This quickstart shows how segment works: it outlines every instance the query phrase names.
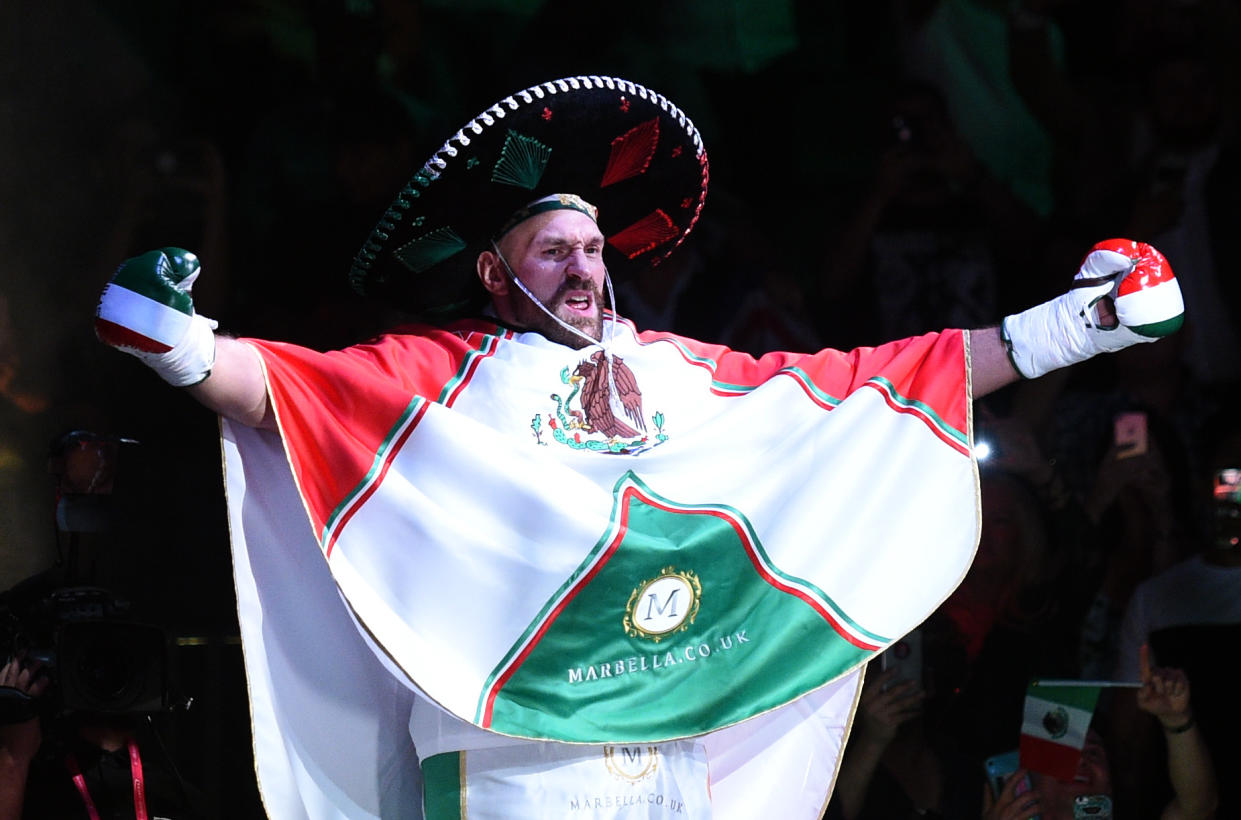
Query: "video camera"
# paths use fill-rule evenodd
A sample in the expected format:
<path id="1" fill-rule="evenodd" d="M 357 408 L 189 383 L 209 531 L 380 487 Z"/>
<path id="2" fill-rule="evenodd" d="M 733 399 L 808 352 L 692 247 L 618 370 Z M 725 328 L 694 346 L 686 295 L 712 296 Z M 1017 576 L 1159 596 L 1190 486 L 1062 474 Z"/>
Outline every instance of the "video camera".
<path id="1" fill-rule="evenodd" d="M 54 714 L 143 715 L 170 710 L 168 640 L 163 628 L 134 619 L 129 603 L 98 587 L 61 587 L 33 598 L 19 586 L 0 597 L 0 638 L 10 655 L 24 658 L 27 663 L 40 662 L 51 683 L 41 699 Z"/>
<path id="2" fill-rule="evenodd" d="M 128 601 L 93 583 L 78 558 L 84 539 L 94 539 L 92 545 L 111 545 L 110 537 L 118 521 L 123 519 L 130 481 L 121 449 L 132 450 L 135 440 L 74 429 L 53 443 L 48 467 L 57 484 L 56 525 L 59 549 L 61 536 L 67 539 L 67 554 L 61 554 L 55 568 L 23 580 L 0 595 L 0 663 L 14 656 L 27 665 L 40 664 L 50 683 L 37 702 L 12 688 L 0 688 L 0 723 L 29 719 L 37 711 L 51 718 L 75 715 L 151 715 L 170 710 L 169 640 L 163 629 L 139 619 Z"/>

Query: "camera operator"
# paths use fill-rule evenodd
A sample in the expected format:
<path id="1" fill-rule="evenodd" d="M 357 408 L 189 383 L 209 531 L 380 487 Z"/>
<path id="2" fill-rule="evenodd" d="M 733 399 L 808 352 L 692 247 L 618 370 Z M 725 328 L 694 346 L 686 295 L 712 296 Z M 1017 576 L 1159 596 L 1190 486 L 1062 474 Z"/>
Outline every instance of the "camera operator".
<path id="1" fill-rule="evenodd" d="M 48 470 L 56 481 L 56 531 L 66 547 L 55 566 L 0 593 L 0 743 L 0 820 L 82 818 L 89 820 L 181 820 L 202 817 L 204 801 L 181 778 L 155 730 L 155 719 L 172 711 L 167 637 L 162 627 L 136 619 L 130 602 L 95 584 L 112 568 L 114 551 L 106 551 L 125 516 L 121 449 L 135 441 L 76 429 L 53 442 Z"/>
<path id="2" fill-rule="evenodd" d="M 202 801 L 194 789 L 180 778 L 150 727 L 147 715 L 69 712 L 46 737 L 38 706 L 40 696 L 48 692 L 50 681 L 39 662 L 13 656 L 0 670 L 0 820 L 27 818 L 85 818 L 101 820 L 145 818 L 175 820 L 201 818 Z"/>
<path id="3" fill-rule="evenodd" d="M 19 718 L 13 722 L 0 722 L 0 820 L 8 820 L 21 817 L 29 768 L 41 744 L 41 728 L 37 714 L 24 719 Z M 5 692 L 15 702 L 24 702 L 27 697 L 36 698 L 46 690 L 48 679 L 42 675 L 38 664 L 28 665 L 14 656 L 0 670 L 0 686 L 15 690 L 20 695 Z"/>

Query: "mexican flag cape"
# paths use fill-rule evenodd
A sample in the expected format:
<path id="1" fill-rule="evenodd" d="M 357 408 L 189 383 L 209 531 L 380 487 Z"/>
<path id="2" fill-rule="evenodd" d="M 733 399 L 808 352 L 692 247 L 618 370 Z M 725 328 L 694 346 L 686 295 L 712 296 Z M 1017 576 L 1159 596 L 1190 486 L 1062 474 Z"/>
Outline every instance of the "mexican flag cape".
<path id="1" fill-rule="evenodd" d="M 321 353 L 281 343 L 247 340 L 262 358 L 279 433 L 223 425 L 230 519 L 261 791 L 272 816 L 411 816 L 420 778 L 406 725 L 412 698 L 427 698 L 462 722 L 506 737 L 580 744 L 642 744 L 706 736 L 715 817 L 745 817 L 788 801 L 778 816 L 817 817 L 831 788 L 866 661 L 923 620 L 955 588 L 969 566 L 978 539 L 978 481 L 972 450 L 967 336 L 956 330 L 843 353 L 747 355 L 667 334 L 642 332 L 617 319 L 608 348 L 576 350 L 479 320 L 443 328 L 411 327 L 348 350 Z M 817 760 L 809 786 L 792 760 Z"/>

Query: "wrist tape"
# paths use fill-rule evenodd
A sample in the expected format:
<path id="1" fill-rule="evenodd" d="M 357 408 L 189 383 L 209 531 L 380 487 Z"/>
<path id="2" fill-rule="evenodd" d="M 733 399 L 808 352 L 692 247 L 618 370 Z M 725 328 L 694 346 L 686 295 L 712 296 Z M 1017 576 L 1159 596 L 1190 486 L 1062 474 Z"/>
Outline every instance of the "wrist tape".
<path id="1" fill-rule="evenodd" d="M 1098 327 L 1092 314 L 1095 302 L 1107 295 L 1112 288 L 1111 281 L 1090 287 L 1075 289 L 1050 301 L 1005 318 L 1001 326 L 1001 334 L 1011 362 L 1024 378 L 1033 379 L 1054 370 L 1084 361 L 1105 350 L 1119 349 L 1133 343 L 1136 339 L 1120 337 L 1134 335 L 1120 327 L 1105 329 Z"/>
<path id="2" fill-rule="evenodd" d="M 191 386 L 205 380 L 210 374 L 215 361 L 216 347 L 214 331 L 218 323 L 199 314 L 194 314 L 190 319 L 187 329 L 181 340 L 170 350 L 163 353 L 153 353 L 134 350 L 127 350 L 139 358 L 169 384 L 179 387 Z"/>

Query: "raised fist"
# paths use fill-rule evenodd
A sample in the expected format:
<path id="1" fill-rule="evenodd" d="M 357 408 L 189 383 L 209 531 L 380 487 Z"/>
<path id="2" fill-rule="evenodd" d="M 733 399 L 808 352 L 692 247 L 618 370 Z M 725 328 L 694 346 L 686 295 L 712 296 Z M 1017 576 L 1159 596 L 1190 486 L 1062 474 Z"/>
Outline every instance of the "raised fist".
<path id="1" fill-rule="evenodd" d="M 1024 377 L 1035 378 L 1052 370 L 1088 359 L 1098 353 L 1116 351 L 1140 342 L 1153 342 L 1174 332 L 1182 326 L 1184 306 L 1180 288 L 1166 259 L 1153 246 L 1127 239 L 1112 239 L 1097 243 L 1086 255 L 1068 294 L 1005 319 L 1001 330 L 1014 366 Z"/>
<path id="2" fill-rule="evenodd" d="M 1125 239 L 1112 239 L 1096 244 L 1086 256 L 1075 279 L 1074 287 L 1085 289 L 1094 296 L 1087 305 L 1088 313 L 1083 315 L 1088 328 L 1103 334 L 1116 333 L 1116 339 L 1099 338 L 1099 344 L 1108 350 L 1117 350 L 1135 343 L 1153 341 L 1171 334 L 1180 328 L 1183 322 L 1184 307 L 1181 292 L 1170 265 L 1160 252 L 1148 244 Z"/>
<path id="3" fill-rule="evenodd" d="M 200 271 L 199 261 L 193 253 L 179 248 L 164 248 L 123 261 L 101 295 L 95 318 L 96 335 L 104 342 L 141 359 L 172 385 L 187 386 L 200 382 L 210 374 L 215 355 L 214 330 L 216 323 L 195 313 L 190 290 Z"/>

